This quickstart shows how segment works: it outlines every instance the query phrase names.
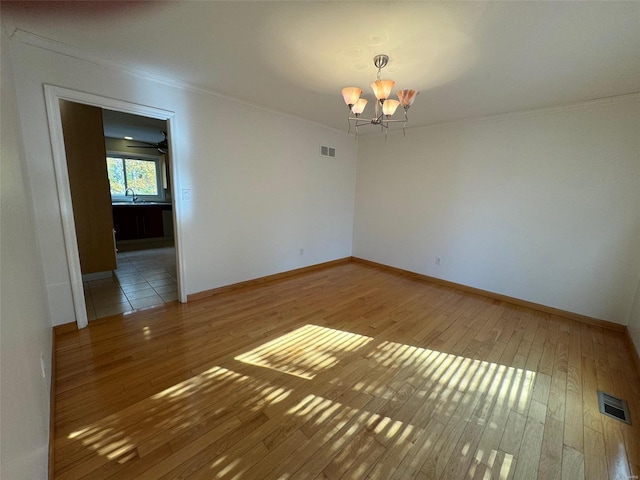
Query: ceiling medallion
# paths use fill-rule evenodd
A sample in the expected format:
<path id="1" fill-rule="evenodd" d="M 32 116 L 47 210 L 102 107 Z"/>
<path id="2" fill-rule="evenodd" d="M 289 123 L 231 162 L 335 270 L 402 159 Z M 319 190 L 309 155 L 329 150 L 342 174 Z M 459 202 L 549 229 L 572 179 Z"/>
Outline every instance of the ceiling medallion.
<path id="1" fill-rule="evenodd" d="M 361 117 L 367 103 L 367 99 L 361 98 L 362 90 L 357 87 L 346 87 L 342 89 L 343 98 L 349 109 L 349 134 L 353 123 L 355 130 L 356 138 L 358 133 L 358 127 L 366 125 L 378 125 L 385 134 L 385 140 L 390 123 L 403 122 L 403 135 L 408 121 L 407 111 L 414 101 L 419 92 L 415 90 L 401 90 L 397 92 L 398 100 L 388 98 L 396 81 L 381 79 L 381 70 L 388 64 L 389 58 L 386 54 L 375 55 L 373 62 L 378 71 L 376 80 L 371 85 L 376 99 L 375 104 L 375 115 L 371 118 Z M 396 119 L 391 118 L 401 104 L 404 111 L 404 118 Z"/>

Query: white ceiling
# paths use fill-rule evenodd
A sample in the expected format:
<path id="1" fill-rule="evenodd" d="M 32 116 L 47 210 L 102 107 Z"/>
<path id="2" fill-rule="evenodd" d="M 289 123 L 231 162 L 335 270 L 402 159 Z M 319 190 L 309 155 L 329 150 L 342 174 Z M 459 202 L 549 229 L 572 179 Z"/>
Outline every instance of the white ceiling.
<path id="1" fill-rule="evenodd" d="M 396 80 L 396 89 L 414 88 L 422 91 L 410 112 L 411 125 L 424 125 L 624 94 L 640 92 L 640 2 L 310 2 L 233 1 L 177 2 L 32 2 L 2 3 L 3 22 L 10 28 L 18 28 L 74 47 L 85 54 L 128 65 L 140 71 L 167 77 L 344 130 L 348 112 L 339 93 L 343 86 L 360 86 L 371 99 L 369 84 L 376 78 L 371 58 L 381 52 L 391 57 L 382 77 Z"/>

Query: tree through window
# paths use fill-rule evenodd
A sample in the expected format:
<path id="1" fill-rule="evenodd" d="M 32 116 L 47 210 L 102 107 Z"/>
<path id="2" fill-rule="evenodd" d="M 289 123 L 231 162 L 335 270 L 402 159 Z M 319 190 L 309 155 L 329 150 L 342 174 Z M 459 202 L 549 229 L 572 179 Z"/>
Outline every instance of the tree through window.
<path id="1" fill-rule="evenodd" d="M 110 186 L 110 190 L 112 197 L 123 196 L 128 188 L 134 190 L 136 195 L 141 196 L 159 196 L 158 161 L 154 160 L 109 156 L 107 159 L 107 169 Z"/>

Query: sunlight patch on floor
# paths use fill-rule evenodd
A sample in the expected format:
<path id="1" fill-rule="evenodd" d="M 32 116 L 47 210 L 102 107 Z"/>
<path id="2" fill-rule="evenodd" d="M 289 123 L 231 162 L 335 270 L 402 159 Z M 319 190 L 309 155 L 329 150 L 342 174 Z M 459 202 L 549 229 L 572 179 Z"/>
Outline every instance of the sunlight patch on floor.
<path id="1" fill-rule="evenodd" d="M 199 425 L 204 421 L 214 422 L 219 419 L 220 423 L 231 416 L 229 403 L 224 394 L 242 392 L 244 395 L 234 395 L 235 408 L 250 411 L 256 404 L 273 405 L 285 400 L 291 390 L 216 366 L 153 395 L 118 412 L 70 433 L 62 444 L 78 441 L 101 456 L 123 463 L 138 456 L 139 451 L 149 452 L 166 443 L 166 437 L 162 436 L 168 432 L 175 436 Z M 141 414 L 145 420 L 129 424 L 130 418 L 140 418 Z"/>
<path id="2" fill-rule="evenodd" d="M 460 461 L 480 477 L 509 478 L 515 468 L 515 458 L 500 450 L 493 432 L 502 429 L 496 422 L 513 411 L 527 416 L 536 376 L 535 372 L 392 341 L 373 343 L 369 336 L 313 325 L 306 325 L 239 356 L 234 360 L 284 373 L 281 385 L 273 374 L 255 373 L 245 365 L 235 371 L 219 366 L 214 366 L 103 419 L 69 434 L 65 443 L 80 442 L 98 455 L 123 463 L 145 455 L 185 434 L 187 439 L 191 428 L 201 428 L 204 421 L 212 429 L 231 421 L 231 432 L 253 415 L 264 415 L 292 428 L 283 433 L 284 439 L 300 428 L 304 438 L 294 449 L 313 444 L 317 455 L 328 458 L 324 471 L 351 477 L 392 478 L 385 462 L 371 462 L 371 451 L 383 456 L 388 451 L 401 452 L 401 461 L 393 469 L 398 479 L 405 473 L 454 471 Z M 234 455 L 223 452 L 206 466 L 222 478 L 241 477 L 259 462 L 261 458 L 245 458 L 252 445 L 245 445 Z M 321 371 L 328 374 L 315 388 L 313 382 L 296 385 L 286 374 L 312 381 Z M 482 437 L 476 444 L 468 443 L 461 431 L 482 428 Z M 350 466 L 346 473 L 339 469 L 346 463 Z"/>
<path id="3" fill-rule="evenodd" d="M 359 349 L 371 341 L 371 337 L 315 325 L 306 325 L 289 333 L 236 357 L 236 360 L 256 366 L 265 367 L 288 374 L 311 380 L 320 372 L 336 365 L 344 354 Z"/>

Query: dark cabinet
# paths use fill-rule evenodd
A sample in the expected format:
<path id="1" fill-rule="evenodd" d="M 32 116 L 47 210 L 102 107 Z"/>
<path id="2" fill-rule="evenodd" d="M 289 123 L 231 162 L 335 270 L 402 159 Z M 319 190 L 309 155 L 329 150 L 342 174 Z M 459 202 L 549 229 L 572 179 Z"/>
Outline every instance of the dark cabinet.
<path id="1" fill-rule="evenodd" d="M 150 238 L 158 238 L 164 236 L 163 220 L 163 209 L 170 210 L 171 206 L 165 205 L 139 205 L 113 205 L 113 218 L 117 241 Z"/>

